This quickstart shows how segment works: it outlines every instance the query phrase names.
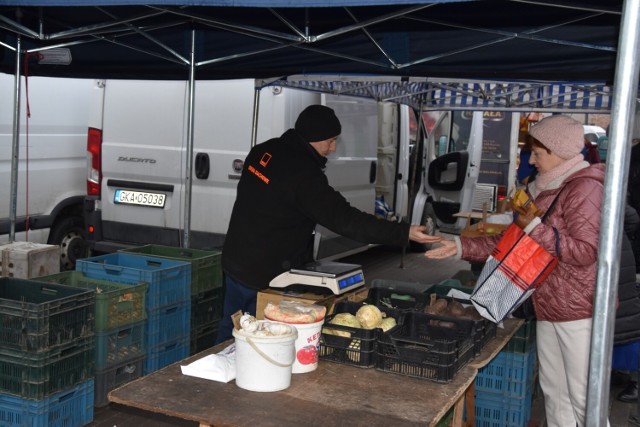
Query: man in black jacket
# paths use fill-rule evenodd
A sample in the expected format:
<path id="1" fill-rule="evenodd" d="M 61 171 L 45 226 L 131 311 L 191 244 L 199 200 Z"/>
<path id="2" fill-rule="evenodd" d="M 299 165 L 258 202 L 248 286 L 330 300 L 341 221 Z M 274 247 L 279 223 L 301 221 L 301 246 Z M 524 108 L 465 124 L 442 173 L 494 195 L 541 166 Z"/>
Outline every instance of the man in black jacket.
<path id="1" fill-rule="evenodd" d="M 253 148 L 247 156 L 238 186 L 236 198 L 222 253 L 222 264 L 225 277 L 225 297 L 223 314 L 216 342 L 222 342 L 232 337 L 231 314 L 239 310 L 255 314 L 257 292 L 268 288 L 270 281 L 281 273 L 313 261 L 314 228 L 319 224 L 337 233 L 361 242 L 405 246 L 410 239 L 420 243 L 435 243 L 442 239 L 423 233 L 427 227 L 387 221 L 363 212 L 351 206 L 343 196 L 329 185 L 324 169 L 327 161 L 326 156 L 335 151 L 337 138 L 341 131 L 341 124 L 332 109 L 321 105 L 313 105 L 306 108 L 297 118 L 294 129 L 289 129 L 281 137 L 271 139 Z"/>
<path id="2" fill-rule="evenodd" d="M 622 238 L 620 261 L 620 269 L 618 287 L 618 298 L 619 304 L 616 312 L 614 334 L 614 342 L 612 363 L 615 377 L 627 377 L 625 388 L 617 395 L 617 399 L 623 402 L 637 402 L 638 396 L 637 372 L 632 370 L 638 365 L 638 348 L 640 337 L 640 285 L 637 281 L 635 258 L 628 236 L 636 235 L 640 226 L 640 214 L 628 204 L 625 208 L 624 231 Z M 626 376 L 623 372 L 627 372 Z"/>

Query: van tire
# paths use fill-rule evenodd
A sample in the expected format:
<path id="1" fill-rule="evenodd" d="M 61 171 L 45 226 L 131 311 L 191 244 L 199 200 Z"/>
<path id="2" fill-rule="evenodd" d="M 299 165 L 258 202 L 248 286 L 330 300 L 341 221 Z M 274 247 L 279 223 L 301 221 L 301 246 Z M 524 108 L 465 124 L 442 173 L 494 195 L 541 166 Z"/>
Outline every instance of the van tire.
<path id="1" fill-rule="evenodd" d="M 77 259 L 85 258 L 89 255 L 88 246 L 84 232 L 84 222 L 82 217 L 78 216 L 70 216 L 57 220 L 54 224 L 51 230 L 49 238 L 49 244 L 60 245 L 60 271 L 74 270 Z"/>

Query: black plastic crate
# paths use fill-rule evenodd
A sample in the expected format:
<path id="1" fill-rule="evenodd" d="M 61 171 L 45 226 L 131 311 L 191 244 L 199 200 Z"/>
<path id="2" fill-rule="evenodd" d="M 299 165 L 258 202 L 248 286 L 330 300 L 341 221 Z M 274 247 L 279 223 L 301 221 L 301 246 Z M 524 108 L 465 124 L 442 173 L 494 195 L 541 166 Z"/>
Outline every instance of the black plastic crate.
<path id="1" fill-rule="evenodd" d="M 456 373 L 471 360 L 474 355 L 474 339 L 470 336 L 461 340 L 460 332 L 465 326 L 462 322 L 457 330 L 432 324 L 433 316 L 420 313 L 407 313 L 403 318 L 401 323 L 384 334 L 379 334 L 376 359 L 376 369 L 383 371 L 446 383 L 451 381 Z"/>
<path id="2" fill-rule="evenodd" d="M 364 339 L 355 337 L 351 338 L 346 338 L 334 336 L 327 340 L 328 335 L 323 333 L 320 339 L 320 344 L 319 359 L 327 361 L 351 365 L 356 367 L 371 368 L 375 366 L 375 359 L 376 353 L 375 348 L 376 342 L 376 338 Z"/>
<path id="3" fill-rule="evenodd" d="M 350 313 L 355 315 L 359 308 L 367 304 L 347 301 L 340 301 L 334 308 L 334 313 L 325 319 L 320 340 L 319 359 L 356 366 L 370 368 L 375 366 L 375 353 L 378 334 L 382 332 L 380 328 L 366 329 L 330 324 L 333 318 L 339 313 Z M 382 307 L 377 307 L 388 316 L 394 317 L 398 323 L 401 314 L 398 310 Z"/>
<path id="4" fill-rule="evenodd" d="M 191 297 L 191 329 L 194 330 L 211 323 L 220 321 L 222 317 L 223 304 L 224 300 L 224 288 L 220 287 L 212 290 L 200 293 Z"/>
<path id="5" fill-rule="evenodd" d="M 34 352 L 46 352 L 56 347 L 68 344 L 94 334 L 95 291 L 91 289 L 85 289 L 52 283 L 47 283 L 31 280 L 8 278 L 0 278 L 0 348 Z"/>
<path id="6" fill-rule="evenodd" d="M 425 293 L 407 291 L 406 290 L 382 287 L 374 287 L 369 290 L 368 298 L 365 301 L 366 303 L 401 311 L 421 311 L 428 304 L 429 298 Z"/>
<path id="7" fill-rule="evenodd" d="M 190 355 L 193 355 L 209 348 L 213 346 L 217 337 L 220 320 L 214 321 L 204 325 L 201 325 L 197 328 L 191 330 L 190 343 Z"/>
<path id="8" fill-rule="evenodd" d="M 118 387 L 143 376 L 143 371 L 145 356 L 141 355 L 121 362 L 107 369 L 101 370 L 96 370 L 95 377 L 94 407 L 103 407 L 109 404 L 108 393 Z"/>
<path id="9" fill-rule="evenodd" d="M 452 322 L 456 324 L 456 328 L 459 332 L 458 336 L 461 340 L 472 336 L 474 341 L 474 354 L 478 355 L 484 347 L 496 334 L 496 324 L 488 320 L 483 318 L 478 313 L 478 317 L 474 319 L 455 317 L 449 313 L 443 313 L 439 314 L 428 314 L 437 320 L 445 322 Z M 471 306 L 471 301 L 450 297 L 440 295 L 436 298 L 446 300 L 449 305 L 452 301 L 456 301 L 466 306 Z M 431 293 L 428 297 L 431 298 Z"/>

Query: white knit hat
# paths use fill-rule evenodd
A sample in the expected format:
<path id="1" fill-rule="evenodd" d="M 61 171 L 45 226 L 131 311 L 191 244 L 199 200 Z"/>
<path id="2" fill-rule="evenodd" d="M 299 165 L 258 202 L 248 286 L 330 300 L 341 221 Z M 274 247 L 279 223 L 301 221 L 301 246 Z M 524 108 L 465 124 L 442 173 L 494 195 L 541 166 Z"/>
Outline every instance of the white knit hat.
<path id="1" fill-rule="evenodd" d="M 545 118 L 535 125 L 531 127 L 529 134 L 540 142 L 552 152 L 564 159 L 569 159 L 574 157 L 581 152 L 584 146 L 584 129 L 581 123 L 567 116 L 561 115 L 554 115 Z"/>

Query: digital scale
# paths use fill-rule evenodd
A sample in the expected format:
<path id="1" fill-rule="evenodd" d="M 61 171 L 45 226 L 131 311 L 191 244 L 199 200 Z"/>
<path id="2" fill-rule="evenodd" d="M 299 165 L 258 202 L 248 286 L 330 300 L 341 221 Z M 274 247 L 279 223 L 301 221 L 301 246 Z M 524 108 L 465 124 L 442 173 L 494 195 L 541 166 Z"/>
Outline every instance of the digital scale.
<path id="1" fill-rule="evenodd" d="M 294 285 L 303 285 L 328 289 L 336 295 L 342 294 L 364 285 L 364 275 L 360 265 L 344 263 L 319 261 L 307 264 L 303 267 L 290 270 L 279 275 L 270 282 L 270 287 L 275 288 L 284 288 Z"/>

